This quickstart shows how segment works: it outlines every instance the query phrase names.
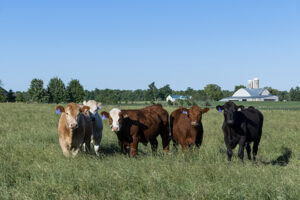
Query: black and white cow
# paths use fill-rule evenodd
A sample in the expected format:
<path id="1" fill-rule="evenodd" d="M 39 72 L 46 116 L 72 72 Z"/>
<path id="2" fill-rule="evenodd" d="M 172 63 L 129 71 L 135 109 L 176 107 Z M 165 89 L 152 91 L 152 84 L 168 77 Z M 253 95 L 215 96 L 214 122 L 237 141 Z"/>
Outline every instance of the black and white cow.
<path id="1" fill-rule="evenodd" d="M 244 155 L 244 148 L 246 147 L 247 152 L 249 160 L 251 160 L 251 150 L 250 143 L 254 142 L 252 151 L 254 161 L 256 157 L 262 133 L 263 121 L 263 117 L 262 113 L 258 110 L 251 106 L 245 110 L 244 106 L 238 106 L 230 101 L 221 106 L 219 105 L 215 107 L 220 112 L 224 111 L 224 120 L 222 128 L 224 135 L 224 139 L 227 149 L 228 160 L 231 161 L 232 154 L 232 150 L 239 144 L 239 149 L 238 154 L 239 158 L 243 161 Z"/>

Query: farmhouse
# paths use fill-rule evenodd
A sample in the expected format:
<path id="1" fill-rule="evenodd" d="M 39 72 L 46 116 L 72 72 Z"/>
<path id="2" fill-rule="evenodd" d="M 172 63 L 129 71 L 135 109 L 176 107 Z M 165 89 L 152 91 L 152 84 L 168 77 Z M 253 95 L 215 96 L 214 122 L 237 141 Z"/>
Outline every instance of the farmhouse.
<path id="1" fill-rule="evenodd" d="M 256 77 L 253 81 L 251 80 L 248 81 L 248 88 L 242 88 L 238 90 L 234 93 L 232 97 L 229 97 L 221 99 L 220 101 L 278 101 L 278 97 L 274 95 L 271 94 L 268 90 L 263 88 L 259 88 L 259 79 L 257 78 Z"/>
<path id="2" fill-rule="evenodd" d="M 193 98 L 191 96 L 187 96 L 175 95 L 168 95 L 166 99 L 167 103 L 169 101 L 174 102 L 181 99 L 182 100 L 187 100 Z"/>

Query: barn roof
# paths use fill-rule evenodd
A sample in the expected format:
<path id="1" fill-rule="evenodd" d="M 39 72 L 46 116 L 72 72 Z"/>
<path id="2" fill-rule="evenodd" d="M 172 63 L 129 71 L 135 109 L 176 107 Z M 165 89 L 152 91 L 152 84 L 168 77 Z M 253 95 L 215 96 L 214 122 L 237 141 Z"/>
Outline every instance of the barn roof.
<path id="1" fill-rule="evenodd" d="M 191 98 L 191 96 L 187 96 L 177 95 L 169 95 L 174 99 L 184 99 Z"/>

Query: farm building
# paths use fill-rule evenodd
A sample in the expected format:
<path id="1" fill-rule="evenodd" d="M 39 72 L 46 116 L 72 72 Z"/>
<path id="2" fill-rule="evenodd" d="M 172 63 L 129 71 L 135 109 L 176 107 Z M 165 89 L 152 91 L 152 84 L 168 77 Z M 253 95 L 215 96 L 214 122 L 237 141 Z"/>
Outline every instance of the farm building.
<path id="1" fill-rule="evenodd" d="M 174 102 L 181 99 L 182 100 L 187 100 L 193 98 L 191 96 L 187 96 L 175 95 L 168 95 L 166 99 L 167 103 L 169 101 Z"/>
<path id="2" fill-rule="evenodd" d="M 270 93 L 267 89 L 261 88 L 259 88 L 259 82 L 258 78 L 255 78 L 253 81 L 251 80 L 248 81 L 248 88 L 241 88 L 234 93 L 232 97 L 229 97 L 221 99 L 220 101 L 278 101 L 278 97 L 274 95 L 270 94 Z"/>

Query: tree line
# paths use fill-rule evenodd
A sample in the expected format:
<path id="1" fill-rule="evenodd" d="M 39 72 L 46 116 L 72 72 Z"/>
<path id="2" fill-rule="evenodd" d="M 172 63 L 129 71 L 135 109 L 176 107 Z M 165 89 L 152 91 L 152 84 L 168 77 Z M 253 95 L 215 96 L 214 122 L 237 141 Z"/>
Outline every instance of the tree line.
<path id="1" fill-rule="evenodd" d="M 73 78 L 66 86 L 60 78 L 56 77 L 51 79 L 46 87 L 44 87 L 44 82 L 40 79 L 33 79 L 28 90 L 23 92 L 19 91 L 15 92 L 11 90 L 7 92 L 0 87 L 0 102 L 24 102 L 31 103 L 29 102 L 42 103 L 62 103 L 73 102 L 80 103 L 84 100 L 88 100 L 92 99 L 107 104 L 133 103 L 137 101 L 148 102 L 164 101 L 168 95 L 172 94 L 188 96 L 191 96 L 190 103 L 201 101 L 217 101 L 225 97 L 232 96 L 234 92 L 241 88 L 246 88 L 242 85 L 236 85 L 233 91 L 226 90 L 222 90 L 221 87 L 215 84 L 208 84 L 201 90 L 195 90 L 189 86 L 186 90 L 172 90 L 169 84 L 159 88 L 156 87 L 155 82 L 153 82 L 148 85 L 148 89 L 127 90 L 107 89 L 95 89 L 90 91 L 84 89 L 79 80 Z M 298 86 L 288 91 L 282 91 L 269 87 L 264 87 L 273 95 L 278 96 L 280 101 L 300 101 L 300 89 Z M 1 79 L 0 81 L 0 86 L 3 86 Z"/>

